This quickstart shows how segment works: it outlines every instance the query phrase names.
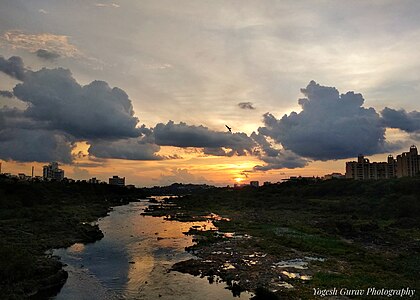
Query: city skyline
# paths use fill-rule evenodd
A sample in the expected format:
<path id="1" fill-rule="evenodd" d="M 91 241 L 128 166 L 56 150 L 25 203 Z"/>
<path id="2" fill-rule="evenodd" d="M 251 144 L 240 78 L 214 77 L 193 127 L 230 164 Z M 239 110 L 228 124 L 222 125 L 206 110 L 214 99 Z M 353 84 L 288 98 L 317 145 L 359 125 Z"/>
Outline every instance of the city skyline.
<path id="1" fill-rule="evenodd" d="M 43 165 L 51 161 L 60 161 L 67 175 L 76 179 L 98 178 L 104 180 L 116 174 L 125 176 L 130 184 L 142 186 L 164 185 L 175 182 L 231 185 L 240 179 L 276 182 L 291 176 L 319 176 L 334 172 L 345 173 L 345 162 L 362 154 L 379 161 L 388 154 L 397 155 L 420 140 L 420 105 L 418 100 L 420 60 L 413 51 L 420 42 L 419 4 L 415 1 L 362 3 L 347 3 L 344 10 L 340 1 L 310 2 L 277 1 L 200 3 L 187 1 L 169 2 L 105 1 L 79 1 L 58 3 L 43 0 L 32 3 L 8 0 L 0 4 L 0 157 L 5 172 L 20 173 L 34 165 L 38 176 Z M 225 128 L 232 127 L 232 134 Z"/>

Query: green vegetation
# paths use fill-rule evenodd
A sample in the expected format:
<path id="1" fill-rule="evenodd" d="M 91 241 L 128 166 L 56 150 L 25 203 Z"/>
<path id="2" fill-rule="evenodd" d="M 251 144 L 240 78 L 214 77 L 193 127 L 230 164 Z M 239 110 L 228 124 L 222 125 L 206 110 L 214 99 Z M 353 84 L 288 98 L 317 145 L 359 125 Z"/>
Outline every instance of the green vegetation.
<path id="1" fill-rule="evenodd" d="M 228 189 L 219 189 L 204 194 L 187 196 L 174 201 L 180 208 L 164 214 L 205 215 L 211 212 L 230 218 L 231 222 L 219 221 L 217 225 L 221 231 L 242 234 L 249 234 L 255 238 L 247 242 L 244 246 L 276 256 L 279 260 L 306 256 L 327 258 L 324 262 L 314 261 L 310 263 L 310 268 L 313 272 L 313 279 L 309 281 L 290 280 L 296 289 L 278 291 L 276 295 L 290 299 L 313 299 L 313 288 L 342 288 L 365 289 L 369 287 L 384 288 L 404 288 L 409 287 L 419 292 L 420 260 L 420 178 L 405 178 L 394 180 L 372 181 L 334 180 L 317 182 L 305 181 L 292 182 L 255 188 L 248 187 L 236 190 Z M 209 242 L 216 242 L 218 240 L 198 239 L 199 243 L 195 248 L 207 247 Z M 265 291 L 266 286 L 261 286 L 260 294 Z"/>
<path id="2" fill-rule="evenodd" d="M 125 188 L 100 184 L 47 182 L 26 182 L 0 177 L 0 294 L 2 299 L 19 299 L 44 292 L 59 289 L 67 277 L 67 273 L 62 270 L 62 264 L 54 258 L 46 255 L 45 251 L 52 248 L 66 247 L 76 242 L 94 242 L 104 236 L 97 226 L 89 223 L 105 215 L 112 206 L 120 205 L 144 196 L 140 190 L 130 190 Z"/>

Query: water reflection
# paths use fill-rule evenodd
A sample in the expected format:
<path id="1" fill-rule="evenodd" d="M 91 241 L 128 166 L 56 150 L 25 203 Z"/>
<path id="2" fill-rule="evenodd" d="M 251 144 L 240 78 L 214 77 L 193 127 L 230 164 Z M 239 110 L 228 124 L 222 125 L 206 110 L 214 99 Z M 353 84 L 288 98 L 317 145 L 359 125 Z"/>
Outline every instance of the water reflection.
<path id="1" fill-rule="evenodd" d="M 185 247 L 192 245 L 192 236 L 183 235 L 194 225 L 197 230 L 216 230 L 212 222 L 189 222 L 167 221 L 162 218 L 144 216 L 139 213 L 149 204 L 141 202 L 118 207 L 108 216 L 102 219 L 98 223 L 105 236 L 101 241 L 89 245 L 76 244 L 66 249 L 55 250 L 54 254 L 59 255 L 64 263 L 69 264 L 66 268 L 69 273 L 69 279 L 55 299 L 153 299 L 157 298 L 166 299 L 233 299 L 232 293 L 226 289 L 224 283 L 209 284 L 206 279 L 176 272 L 168 272 L 174 263 L 195 257 L 184 251 Z M 242 293 L 240 299 L 250 299 L 249 294 Z"/>

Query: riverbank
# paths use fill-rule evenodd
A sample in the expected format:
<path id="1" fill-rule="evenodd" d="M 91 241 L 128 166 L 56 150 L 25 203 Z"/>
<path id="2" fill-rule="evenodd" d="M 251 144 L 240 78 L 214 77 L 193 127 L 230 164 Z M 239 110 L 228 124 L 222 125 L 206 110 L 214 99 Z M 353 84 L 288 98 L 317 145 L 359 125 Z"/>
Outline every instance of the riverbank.
<path id="1" fill-rule="evenodd" d="M 89 243 L 101 239 L 103 235 L 98 226 L 91 223 L 106 215 L 113 206 L 123 205 L 140 198 L 144 197 L 143 192 L 135 189 L 131 190 L 125 188 L 98 184 L 76 183 L 40 182 L 23 182 L 6 178 L 0 178 L 0 291 L 3 299 L 19 299 L 28 297 L 41 299 L 58 291 L 65 282 L 67 275 L 58 259 L 46 253 L 49 249 L 67 247 L 75 243 Z"/>
<path id="2" fill-rule="evenodd" d="M 181 262 L 174 265 L 173 270 L 208 277 L 210 281 L 219 276 L 230 285 L 235 294 L 244 289 L 256 292 L 260 299 L 314 299 L 314 289 L 353 289 L 366 290 L 370 288 L 400 289 L 409 287 L 419 292 L 420 260 L 420 179 L 406 179 L 362 182 L 341 180 L 314 183 L 305 181 L 256 188 L 230 189 L 215 189 L 208 193 L 166 200 L 164 204 L 151 207 L 147 214 L 161 216 L 180 221 L 189 221 L 211 217 L 219 231 L 198 231 L 193 228 L 187 233 L 196 236 L 197 245 L 187 248 L 200 259 Z M 365 295 L 360 295 L 357 299 L 370 299 Z M 350 295 L 339 295 L 343 300 Z M 413 300 L 420 295 L 415 294 Z"/>

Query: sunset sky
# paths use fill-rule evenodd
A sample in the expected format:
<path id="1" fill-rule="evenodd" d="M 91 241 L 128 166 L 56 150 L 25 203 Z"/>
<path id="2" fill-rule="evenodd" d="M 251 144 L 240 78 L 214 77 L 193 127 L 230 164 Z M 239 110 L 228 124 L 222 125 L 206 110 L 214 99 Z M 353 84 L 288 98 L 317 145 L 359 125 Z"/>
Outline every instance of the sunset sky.
<path id="1" fill-rule="evenodd" d="M 344 173 L 345 161 L 352 160 L 361 152 L 375 161 L 384 161 L 388 154 L 399 154 L 413 144 L 420 146 L 420 1 L 410 1 L 273 1 L 265 0 L 245 1 L 168 1 L 12 0 L 1 0 L 0 5 L 0 158 L 3 172 L 30 174 L 31 166 L 35 166 L 36 175 L 42 175 L 42 165 L 51 161 L 61 161 L 66 176 L 77 179 L 98 178 L 104 180 L 113 175 L 125 176 L 128 183 L 144 186 L 163 185 L 177 182 L 221 185 L 232 184 L 239 180 L 277 181 L 290 176 L 315 176 L 335 172 Z M 231 134 L 224 125 L 232 127 Z"/>

